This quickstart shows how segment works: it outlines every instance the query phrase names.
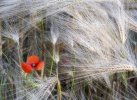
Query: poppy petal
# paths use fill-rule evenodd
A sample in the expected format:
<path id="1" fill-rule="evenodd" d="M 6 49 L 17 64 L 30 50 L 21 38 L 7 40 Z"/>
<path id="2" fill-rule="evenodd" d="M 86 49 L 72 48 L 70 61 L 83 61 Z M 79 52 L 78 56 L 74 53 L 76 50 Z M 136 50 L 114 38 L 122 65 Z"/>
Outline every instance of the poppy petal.
<path id="1" fill-rule="evenodd" d="M 31 65 L 28 64 L 23 62 L 22 64 L 22 68 L 24 72 L 29 74 L 30 73 L 33 71 L 33 67 L 32 69 Z"/>
<path id="2" fill-rule="evenodd" d="M 35 70 L 39 70 L 39 71 L 43 69 L 45 65 L 46 64 L 42 61 L 40 62 L 39 63 L 35 68 Z"/>
<path id="3" fill-rule="evenodd" d="M 27 63 L 32 64 L 38 64 L 40 60 L 38 56 L 34 55 L 30 56 L 27 58 Z"/>

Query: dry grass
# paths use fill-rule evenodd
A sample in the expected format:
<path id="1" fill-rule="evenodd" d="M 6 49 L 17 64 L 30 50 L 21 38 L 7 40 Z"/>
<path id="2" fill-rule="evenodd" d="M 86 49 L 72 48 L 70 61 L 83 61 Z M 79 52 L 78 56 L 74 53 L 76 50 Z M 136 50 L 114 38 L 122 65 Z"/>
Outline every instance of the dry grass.
<path id="1" fill-rule="evenodd" d="M 59 1 L 55 0 L 25 0 L 21 1 L 17 0 L 0 0 L 0 33 L 1 31 L 0 40 L 0 65 L 0 100 L 57 100 L 114 100 L 137 100 L 136 93 L 136 86 L 137 82 L 136 75 L 136 38 L 137 26 L 134 13 L 131 10 L 133 2 L 123 2 L 120 0 L 78 0 L 74 1 L 64 0 Z M 27 59 L 29 55 L 38 55 L 46 64 L 45 68 L 41 71 L 36 72 L 26 75 L 21 68 L 21 63 Z"/>

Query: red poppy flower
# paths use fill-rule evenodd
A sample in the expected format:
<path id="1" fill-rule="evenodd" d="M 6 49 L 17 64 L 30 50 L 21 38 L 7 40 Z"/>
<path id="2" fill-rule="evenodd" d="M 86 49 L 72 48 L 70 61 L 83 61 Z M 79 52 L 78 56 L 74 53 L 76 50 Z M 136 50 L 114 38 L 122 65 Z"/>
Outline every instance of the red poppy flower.
<path id="1" fill-rule="evenodd" d="M 42 70 L 45 65 L 46 64 L 42 61 L 40 61 L 39 57 L 35 55 L 31 55 L 33 56 L 29 56 L 27 59 L 27 62 L 23 62 L 22 64 L 22 68 L 24 72 L 29 74 L 30 73 L 34 70 L 38 70 L 38 71 Z"/>

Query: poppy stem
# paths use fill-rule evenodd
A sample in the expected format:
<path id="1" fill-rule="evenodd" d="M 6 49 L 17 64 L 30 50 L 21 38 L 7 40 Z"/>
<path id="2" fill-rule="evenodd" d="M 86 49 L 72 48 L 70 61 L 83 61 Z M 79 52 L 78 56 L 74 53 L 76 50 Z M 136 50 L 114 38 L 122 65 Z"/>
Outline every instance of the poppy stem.
<path id="1" fill-rule="evenodd" d="M 34 74 L 38 79 L 42 79 L 41 78 L 37 72 L 35 71 L 34 70 Z"/>
<path id="2" fill-rule="evenodd" d="M 44 73 L 44 67 L 41 72 L 41 79 L 43 79 Z"/>
<path id="3" fill-rule="evenodd" d="M 27 73 L 25 73 L 25 80 L 27 77 Z"/>

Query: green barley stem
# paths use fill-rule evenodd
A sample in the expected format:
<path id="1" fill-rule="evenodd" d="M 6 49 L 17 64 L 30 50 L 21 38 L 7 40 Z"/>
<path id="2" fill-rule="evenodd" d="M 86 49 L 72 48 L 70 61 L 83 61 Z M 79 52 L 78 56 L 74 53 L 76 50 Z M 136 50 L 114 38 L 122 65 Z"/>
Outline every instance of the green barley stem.
<path id="1" fill-rule="evenodd" d="M 43 32 L 44 30 L 44 27 L 47 27 L 45 26 L 44 25 L 43 19 L 41 22 L 41 28 Z M 43 79 L 44 75 L 44 67 L 41 72 L 41 79 Z M 42 40 L 41 43 L 43 43 L 45 42 L 43 41 L 44 39 L 44 31 L 43 33 L 41 36 L 41 38 L 43 38 L 43 39 L 41 39 Z M 45 49 L 45 45 L 43 44 L 43 49 Z M 44 62 L 45 60 L 45 54 L 44 56 Z"/>
<path id="2" fill-rule="evenodd" d="M 57 74 L 57 82 L 58 80 L 57 88 L 59 95 L 59 100 L 62 100 L 62 95 L 61 90 L 61 86 L 58 74 L 58 64 L 57 66 L 56 72 Z"/>
<path id="3" fill-rule="evenodd" d="M 75 85 L 75 78 L 74 80 L 75 74 L 74 75 L 75 69 L 75 67 L 73 67 L 73 68 L 72 81 L 71 90 L 73 90 Z M 75 55 L 74 56 L 74 64 L 76 62 Z"/>
<path id="4" fill-rule="evenodd" d="M 53 58 L 54 58 L 53 50 L 54 51 L 53 49 L 52 54 L 52 59 L 50 69 L 50 75 L 51 77 L 53 66 L 54 62 Z M 54 45 L 53 48 L 54 50 Z"/>

